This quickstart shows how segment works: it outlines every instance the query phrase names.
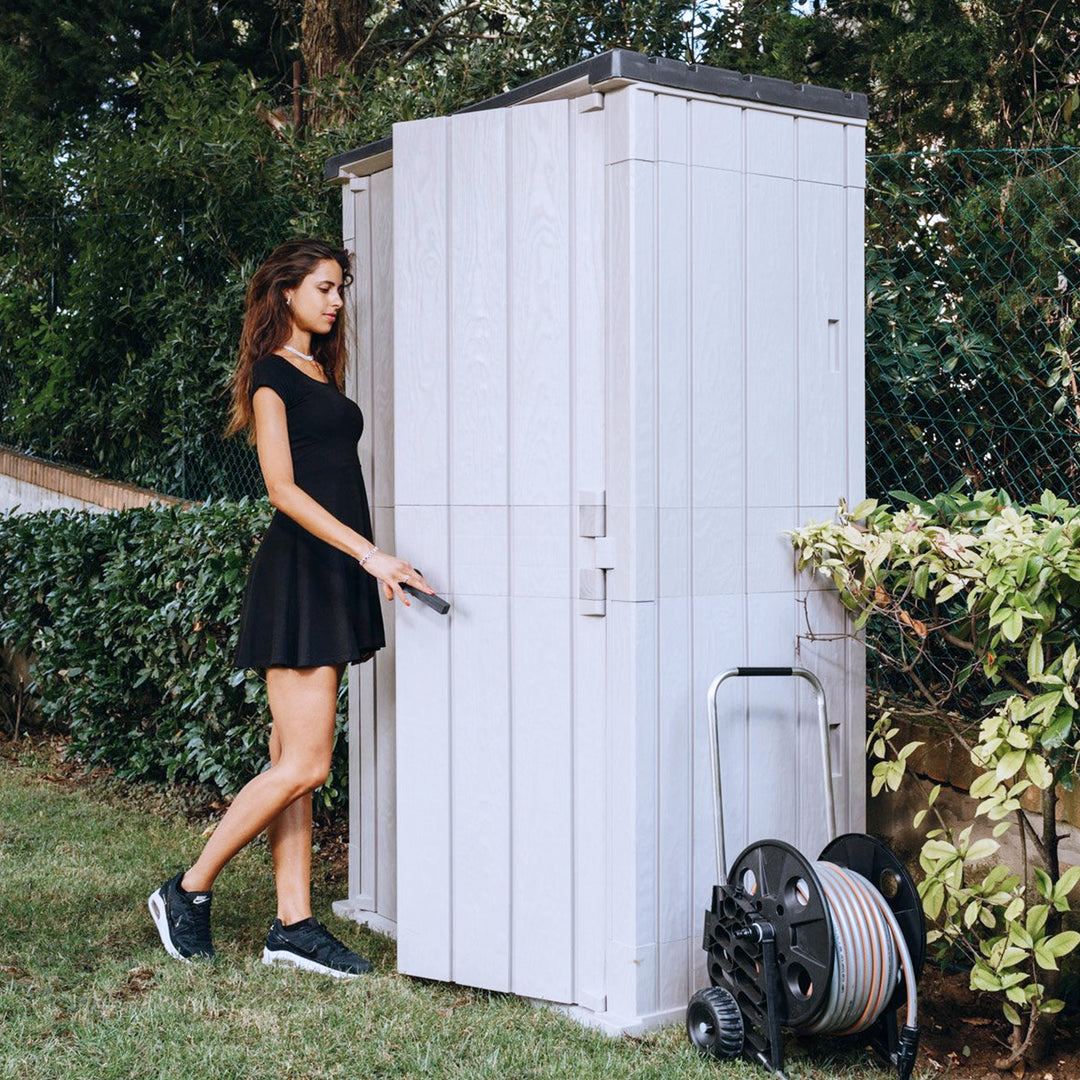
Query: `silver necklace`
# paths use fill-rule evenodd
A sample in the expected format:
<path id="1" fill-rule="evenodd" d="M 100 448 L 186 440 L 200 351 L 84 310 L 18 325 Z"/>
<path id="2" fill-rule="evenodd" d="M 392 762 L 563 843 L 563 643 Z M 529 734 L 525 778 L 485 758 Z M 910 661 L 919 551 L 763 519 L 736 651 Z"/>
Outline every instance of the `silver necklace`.
<path id="1" fill-rule="evenodd" d="M 315 359 L 313 355 L 305 354 L 298 350 L 287 344 L 283 344 L 283 348 L 293 354 L 300 359 L 311 362 Z"/>

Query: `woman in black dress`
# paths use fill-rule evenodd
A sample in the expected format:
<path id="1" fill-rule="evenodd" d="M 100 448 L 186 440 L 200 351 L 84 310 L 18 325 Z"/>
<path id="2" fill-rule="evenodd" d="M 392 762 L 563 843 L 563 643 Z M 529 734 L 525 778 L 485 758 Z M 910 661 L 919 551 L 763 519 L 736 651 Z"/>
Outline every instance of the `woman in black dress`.
<path id="1" fill-rule="evenodd" d="M 252 779 L 238 794 L 194 865 L 163 884 L 148 900 L 165 949 L 176 958 L 212 957 L 209 892 L 218 873 L 235 853 L 265 829 L 273 856 L 278 908 L 263 954 L 263 962 L 289 964 L 341 977 L 354 977 L 370 969 L 370 963 L 341 944 L 310 914 L 311 792 L 326 780 L 330 767 L 339 683 L 346 663 L 365 660 L 385 644 L 378 594 L 409 604 L 402 583 L 433 592 L 410 563 L 378 550 L 372 541 L 369 510 L 356 449 L 364 422 L 359 408 L 343 393 L 345 360 L 343 290 L 349 279 L 347 253 L 320 241 L 298 240 L 281 245 L 255 274 L 248 289 L 229 433 L 247 430 L 257 445 L 260 466 L 275 513 L 253 561 L 244 600 L 236 666 L 264 668 L 271 715 L 270 768 Z"/>

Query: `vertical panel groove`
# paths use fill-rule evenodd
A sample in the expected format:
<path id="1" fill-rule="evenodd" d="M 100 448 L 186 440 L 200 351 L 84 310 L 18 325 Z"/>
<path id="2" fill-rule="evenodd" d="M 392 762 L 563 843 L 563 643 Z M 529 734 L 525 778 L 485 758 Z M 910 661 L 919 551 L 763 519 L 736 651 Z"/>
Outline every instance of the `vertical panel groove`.
<path id="1" fill-rule="evenodd" d="M 799 131 L 800 120 L 796 117 L 793 121 L 794 130 L 793 145 L 794 162 L 792 191 L 794 231 L 793 242 L 794 277 L 794 340 L 796 391 L 796 403 L 793 411 L 794 431 L 794 445 L 796 449 L 795 484 L 795 504 L 801 525 L 801 511 L 803 496 L 799 449 L 800 444 L 801 410 L 799 406 L 804 379 L 802 348 L 802 284 L 800 272 L 801 209 L 801 161 Z M 807 694 L 800 678 L 795 688 L 794 706 L 795 710 L 796 745 L 800 744 L 799 735 Z M 796 807 L 802 807 L 802 769 L 796 766 L 794 782 Z M 800 640 L 797 630 L 792 649 L 799 656 Z M 801 844 L 804 834 L 804 827 L 799 827 L 794 843 Z M 792 603 L 798 599 L 793 592 Z M 805 821 L 800 813 L 798 820 Z"/>
<path id="2" fill-rule="evenodd" d="M 452 404 L 454 350 L 453 345 L 453 317 L 455 301 L 452 257 L 454 232 L 453 217 L 453 126 L 448 122 L 445 126 L 445 162 L 444 171 L 445 189 L 446 257 L 444 261 L 446 280 L 446 303 L 444 311 L 446 343 L 446 382 L 444 394 L 446 413 L 444 458 L 445 488 L 447 495 L 446 563 L 448 575 L 453 572 L 452 551 L 453 528 L 449 518 L 449 507 L 454 504 L 452 467 L 454 410 Z M 454 974 L 454 880 L 455 876 L 454 839 L 454 728 L 455 720 L 454 697 L 454 635 L 451 627 L 449 632 L 447 674 L 448 713 L 447 718 L 447 750 L 446 761 L 448 798 L 447 808 L 448 877 L 447 886 L 449 918 L 448 955 L 451 981 Z M 451 579 L 448 583 L 452 592 L 453 583 Z"/>
<path id="3" fill-rule="evenodd" d="M 567 168 L 568 276 L 568 341 L 570 404 L 568 419 L 569 437 L 568 459 L 571 465 L 566 477 L 567 485 L 566 501 L 569 507 L 567 544 L 570 551 L 567 614 L 571 658 L 578 656 L 578 643 L 575 595 L 577 516 L 573 511 L 576 503 L 577 415 L 575 406 L 578 371 L 577 338 L 577 206 L 576 193 L 577 171 L 576 139 L 580 114 L 571 100 L 567 102 Z M 578 886 L 576 870 L 579 843 L 575 775 L 577 765 L 576 720 L 577 667 L 571 659 L 568 705 L 570 714 L 569 743 L 570 841 L 569 846 L 570 874 L 570 971 L 571 999 L 577 1002 L 579 985 L 577 927 Z"/>
<path id="4" fill-rule="evenodd" d="M 505 348 L 507 388 L 505 417 L 507 457 L 505 498 L 507 527 L 506 567 L 507 594 L 505 599 L 509 642 L 507 652 L 507 711 L 508 723 L 506 767 L 509 784 L 507 809 L 508 819 L 508 944 L 507 957 L 508 987 L 515 986 L 514 956 L 515 952 L 514 928 L 515 868 L 513 854 L 515 827 L 513 780 L 514 742 L 514 728 L 513 721 L 515 630 L 514 606 L 512 602 L 516 587 L 514 567 L 515 535 L 515 521 L 510 509 L 515 463 L 512 438 L 512 414 L 514 395 L 514 371 L 512 350 L 515 330 L 513 277 L 515 252 L 513 227 L 515 203 L 514 164 L 514 127 L 515 109 L 506 112 L 505 144 L 507 189 L 505 230 L 507 281 L 505 297 L 506 311 L 506 337 Z"/>
<path id="5" fill-rule="evenodd" d="M 748 189 L 748 108 L 741 109 L 742 159 L 744 166 L 740 174 L 742 212 L 741 217 L 741 257 L 743 289 L 742 320 L 742 363 L 743 371 L 742 394 L 742 413 L 745 424 L 749 414 L 749 372 L 750 360 L 749 317 L 750 289 L 746 287 L 749 272 L 748 231 L 749 200 Z M 746 511 L 749 492 L 749 454 L 743 454 L 743 467 L 741 501 L 742 515 L 742 581 L 744 611 L 749 612 L 749 603 L 745 597 L 749 579 L 749 535 Z M 748 689 L 743 698 L 744 705 L 741 711 L 741 725 L 743 729 L 743 777 L 750 777 L 750 726 L 749 707 L 750 695 Z M 735 848 L 740 849 L 748 840 L 746 824 L 750 819 L 749 782 L 743 785 L 743 835 Z M 755 659 L 748 656 L 749 642 L 749 629 L 745 618 L 743 624 L 743 660 L 748 663 Z"/>
<path id="6" fill-rule="evenodd" d="M 686 327 L 686 460 L 688 471 L 687 503 L 685 514 L 687 525 L 686 546 L 687 569 L 693 574 L 693 528 L 691 523 L 693 459 L 694 451 L 694 421 L 693 398 L 695 342 L 692 298 L 695 294 L 693 240 L 694 209 L 692 103 L 687 99 L 685 110 L 686 179 L 685 208 L 685 271 L 686 279 L 684 319 Z M 694 823 L 693 772 L 695 702 L 694 659 L 695 651 L 693 587 L 688 580 L 684 610 L 688 646 L 685 658 L 685 674 L 687 689 L 687 732 L 684 750 L 684 789 L 687 794 L 685 832 L 687 858 L 683 886 L 686 909 L 689 914 L 686 969 L 689 981 L 687 989 L 691 989 L 696 944 L 694 929 Z"/>
<path id="7" fill-rule="evenodd" d="M 655 262 L 651 300 L 652 306 L 653 410 L 652 423 L 654 438 L 658 439 L 662 431 L 661 408 L 661 357 L 660 326 L 662 275 L 659 255 L 660 231 L 660 202 L 662 186 L 659 137 L 659 94 L 651 93 L 653 147 L 652 232 L 651 248 Z M 663 750 L 661 732 L 661 679 L 653 680 L 653 751 L 654 759 L 652 800 L 656 811 L 653 816 L 653 864 L 657 870 L 654 879 L 653 921 L 652 940 L 656 943 L 657 957 L 654 966 L 654 1003 L 659 1003 L 662 983 L 659 942 L 661 938 L 661 914 L 663 903 L 660 810 L 662 804 L 661 769 Z M 655 493 L 653 519 L 654 580 L 659 583 L 660 542 L 658 524 L 661 503 L 661 447 L 655 447 L 653 454 L 653 489 Z M 662 671 L 661 633 L 653 634 L 653 662 L 655 671 Z M 659 629 L 659 603 L 655 600 L 656 624 Z"/>

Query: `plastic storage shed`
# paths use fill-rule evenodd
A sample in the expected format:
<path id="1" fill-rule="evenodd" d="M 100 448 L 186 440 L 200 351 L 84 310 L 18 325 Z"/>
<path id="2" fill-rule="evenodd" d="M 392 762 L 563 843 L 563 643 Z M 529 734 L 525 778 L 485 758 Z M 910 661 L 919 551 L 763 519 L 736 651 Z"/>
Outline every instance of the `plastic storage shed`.
<path id="1" fill-rule="evenodd" d="M 356 260 L 350 307 L 355 394 L 368 420 L 362 450 L 379 544 L 410 558 L 455 605 L 447 618 L 417 604 L 392 616 L 391 645 L 351 679 L 351 894 L 336 910 L 396 934 L 401 972 L 565 1003 L 608 1030 L 634 1030 L 681 1017 L 693 989 L 707 983 L 699 926 L 715 879 L 705 691 L 717 671 L 742 664 L 809 666 L 828 690 L 840 830 L 864 828 L 864 669 L 860 648 L 841 638 L 806 639 L 844 629 L 835 596 L 797 574 L 784 531 L 864 495 L 863 238 L 865 97 L 613 51 L 452 116 L 395 124 L 392 138 L 330 160 L 326 173 L 342 184 L 344 237 Z M 726 748 L 727 851 L 773 836 L 815 852 L 826 839 L 813 701 L 786 680 L 736 680 L 720 702 Z"/>

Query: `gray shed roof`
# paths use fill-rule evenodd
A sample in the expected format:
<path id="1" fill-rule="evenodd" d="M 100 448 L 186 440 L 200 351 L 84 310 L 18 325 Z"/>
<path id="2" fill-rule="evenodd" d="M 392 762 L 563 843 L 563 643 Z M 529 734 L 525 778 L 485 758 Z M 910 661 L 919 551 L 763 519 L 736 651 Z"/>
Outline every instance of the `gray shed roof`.
<path id="1" fill-rule="evenodd" d="M 739 72 L 646 55 L 623 49 L 614 49 L 460 110 L 466 112 L 506 107 L 527 101 L 576 96 L 588 92 L 600 84 L 642 82 L 702 93 L 865 120 L 868 114 L 866 95 Z M 389 137 L 328 158 L 325 168 L 325 179 L 337 179 L 343 167 L 390 151 L 393 141 Z"/>

